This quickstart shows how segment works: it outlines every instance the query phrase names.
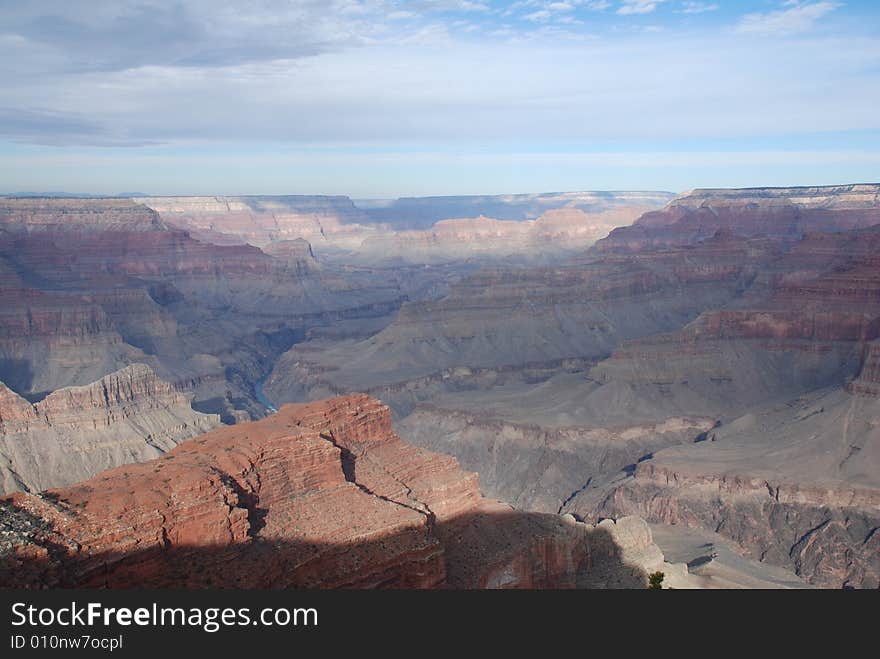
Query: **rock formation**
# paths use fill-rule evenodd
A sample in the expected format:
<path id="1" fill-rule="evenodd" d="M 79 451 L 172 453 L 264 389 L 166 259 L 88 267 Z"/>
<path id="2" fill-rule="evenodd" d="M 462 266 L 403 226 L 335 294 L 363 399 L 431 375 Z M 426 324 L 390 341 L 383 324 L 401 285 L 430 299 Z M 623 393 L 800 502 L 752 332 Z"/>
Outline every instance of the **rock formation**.
<path id="1" fill-rule="evenodd" d="M 0 492 L 23 490 L 37 492 L 48 488 L 65 486 L 91 477 L 100 471 L 123 464 L 149 460 L 169 450 L 182 441 L 203 433 L 219 424 L 217 416 L 197 413 L 189 407 L 192 396 L 157 378 L 150 368 L 142 364 L 135 364 L 110 374 L 89 385 L 60 388 L 33 405 L 0 383 Z"/>
<path id="2" fill-rule="evenodd" d="M 413 401 L 425 397 L 416 390 L 425 388 L 433 395 L 431 379 L 444 379 L 450 369 L 558 368 L 568 360 L 595 360 L 609 355 L 620 341 L 679 328 L 705 309 L 726 305 L 753 281 L 759 267 L 777 257 L 772 245 L 759 241 L 717 239 L 695 248 L 659 251 L 637 257 L 610 255 L 601 259 L 549 268 L 486 268 L 454 285 L 448 295 L 440 299 L 405 303 L 389 327 L 361 342 L 298 344 L 277 363 L 266 388 L 277 401 L 301 400 L 305 396 L 319 397 L 350 391 L 364 391 L 377 395 L 403 413 L 411 410 Z"/>
<path id="3" fill-rule="evenodd" d="M 636 467 L 633 474 L 605 489 L 575 497 L 568 508 L 589 518 L 606 515 L 641 515 L 651 521 L 713 531 L 735 542 L 755 558 L 790 569 L 810 583 L 817 586 L 877 588 L 880 583 L 880 546 L 877 531 L 880 524 L 880 435 L 877 431 L 880 409 L 877 399 L 836 391 L 789 406 L 780 405 L 761 414 L 749 414 L 716 429 L 706 441 L 664 449 Z"/>
<path id="4" fill-rule="evenodd" d="M 16 494 L 0 501 L 1 585 L 23 587 L 242 587 L 246 588 L 323 587 L 493 588 L 506 587 L 645 586 L 645 568 L 665 565 L 644 521 L 625 519 L 592 527 L 555 515 L 525 514 L 480 496 L 476 475 L 462 471 L 454 459 L 409 446 L 392 432 L 389 408 L 365 396 L 352 396 L 314 404 L 285 406 L 278 414 L 258 422 L 217 430 L 184 443 L 154 461 L 113 469 L 77 486 L 35 494 Z M 670 568 L 686 579 L 686 567 Z"/>
<path id="5" fill-rule="evenodd" d="M 764 188 L 733 190 L 697 190 L 672 200 L 665 209 L 647 213 L 631 226 L 618 228 L 596 245 L 602 251 L 629 252 L 651 247 L 693 244 L 712 236 L 720 229 L 727 229 L 741 236 L 763 235 L 794 242 L 810 231 L 828 232 L 864 228 L 880 224 L 880 185 L 849 185 L 805 188 Z"/>
<path id="6" fill-rule="evenodd" d="M 86 385 L 132 363 L 146 363 L 168 382 L 194 382 L 196 408 L 221 415 L 226 422 L 263 415 L 265 409 L 255 397 L 254 386 L 274 357 L 310 328 L 330 324 L 347 325 L 356 334 L 361 318 L 367 328 L 394 311 L 407 295 L 393 278 L 362 272 L 327 271 L 319 266 L 306 243 L 278 244 L 275 257 L 249 245 L 217 245 L 195 239 L 187 232 L 173 227 L 144 205 L 124 199 L 0 199 L 0 380 L 19 394 L 35 400 L 60 387 Z M 412 277 L 414 287 L 422 286 L 425 277 Z"/>
<path id="7" fill-rule="evenodd" d="M 645 211 L 661 207 L 671 196 L 665 193 L 570 193 L 565 194 L 403 199 L 392 202 L 366 201 L 361 208 L 346 197 L 285 196 L 281 197 L 188 197 L 142 198 L 136 199 L 158 213 L 163 220 L 206 242 L 222 245 L 251 243 L 272 252 L 274 244 L 299 239 L 309 241 L 323 258 L 363 265 L 454 262 L 477 258 L 524 258 L 543 262 L 591 245 L 614 228 L 629 224 Z"/>

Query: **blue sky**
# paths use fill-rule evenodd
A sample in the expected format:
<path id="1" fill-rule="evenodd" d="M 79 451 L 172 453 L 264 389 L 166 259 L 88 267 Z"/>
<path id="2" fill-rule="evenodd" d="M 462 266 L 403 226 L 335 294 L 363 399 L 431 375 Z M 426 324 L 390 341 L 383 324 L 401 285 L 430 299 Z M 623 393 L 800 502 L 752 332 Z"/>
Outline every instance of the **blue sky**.
<path id="1" fill-rule="evenodd" d="M 105 193 L 140 191 L 158 194 L 350 194 L 357 197 L 608 189 L 669 189 L 880 181 L 880 4 L 872 1 L 766 0 L 526 0 L 510 2 L 483 0 L 262 0 L 246 3 L 229 0 L 43 0 L 39 2 L 0 1 L 0 191 L 42 190 Z"/>

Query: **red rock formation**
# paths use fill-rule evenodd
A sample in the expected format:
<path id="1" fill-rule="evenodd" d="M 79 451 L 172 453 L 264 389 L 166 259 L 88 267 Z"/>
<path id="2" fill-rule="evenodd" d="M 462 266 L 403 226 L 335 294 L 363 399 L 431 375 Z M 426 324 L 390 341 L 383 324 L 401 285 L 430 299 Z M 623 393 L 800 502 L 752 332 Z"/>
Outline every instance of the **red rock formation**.
<path id="1" fill-rule="evenodd" d="M 389 408 L 361 394 L 319 403 L 285 406 L 278 414 L 258 422 L 221 429 L 184 443 L 155 461 L 115 468 L 76 486 L 35 495 L 19 493 L 0 501 L 0 523 L 5 531 L 0 548 L 0 584 L 8 586 L 308 587 L 561 587 L 577 585 L 579 570 L 613 569 L 616 553 L 598 539 L 608 533 L 563 520 L 555 515 L 525 515 L 480 497 L 476 475 L 461 471 L 455 459 L 404 444 L 391 430 Z M 641 573 L 631 584 L 644 582 Z"/>

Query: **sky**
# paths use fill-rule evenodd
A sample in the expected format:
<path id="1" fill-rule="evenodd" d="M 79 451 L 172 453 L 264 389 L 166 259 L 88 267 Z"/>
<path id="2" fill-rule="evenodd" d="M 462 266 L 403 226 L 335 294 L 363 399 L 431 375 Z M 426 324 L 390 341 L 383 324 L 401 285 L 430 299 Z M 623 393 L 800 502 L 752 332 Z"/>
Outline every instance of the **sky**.
<path id="1" fill-rule="evenodd" d="M 357 198 L 585 190 L 689 190 L 694 188 L 833 184 L 880 181 L 880 7 L 876 0 L 516 0 L 87 0 L 0 1 L 0 192 L 61 191 L 99 194 L 347 194 Z"/>

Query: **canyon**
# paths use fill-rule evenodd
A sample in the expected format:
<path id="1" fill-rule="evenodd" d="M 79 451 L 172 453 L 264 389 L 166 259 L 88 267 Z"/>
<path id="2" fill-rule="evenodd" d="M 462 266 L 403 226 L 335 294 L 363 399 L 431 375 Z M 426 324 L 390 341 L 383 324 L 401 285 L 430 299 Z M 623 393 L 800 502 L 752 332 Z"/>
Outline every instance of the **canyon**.
<path id="1" fill-rule="evenodd" d="M 113 465 L 143 459 L 209 427 L 215 417 L 225 424 L 260 418 L 273 407 L 263 395 L 263 382 L 279 355 L 306 337 L 333 341 L 371 336 L 389 323 L 405 300 L 441 298 L 462 275 L 479 267 L 462 241 L 479 232 L 480 222 L 445 220 L 453 226 L 442 247 L 449 263 L 374 266 L 318 260 L 310 240 L 358 250 L 370 261 L 370 250 L 361 244 L 369 237 L 395 235 L 344 197 L 191 198 L 86 199 L 64 198 L 0 198 L 0 379 L 11 414 L 43 420 L 4 430 L 2 491 L 66 485 Z M 58 431 L 49 412 L 63 391 L 78 387 L 102 388 L 102 379 L 136 364 L 146 368 L 156 377 L 157 390 L 168 387 L 191 401 L 165 399 L 161 393 L 140 396 L 146 415 L 151 405 L 166 411 L 162 428 L 155 413 L 139 427 L 128 421 L 125 432 L 111 428 L 141 445 L 107 450 L 100 459 L 84 436 L 79 448 L 71 433 Z M 642 206 L 664 196 L 620 194 L 547 196 L 537 208 L 563 214 L 557 225 L 593 241 L 603 221 L 630 222 Z M 511 249 L 523 251 L 525 235 L 563 245 L 570 235 L 547 236 L 533 230 L 539 220 L 494 221 L 493 236 L 509 232 Z M 82 430 L 115 424 L 115 401 L 109 399 L 79 420 Z M 63 459 L 51 468 L 38 457 L 76 455 L 66 477 Z M 483 208 L 504 208 L 504 199 L 480 199 Z M 25 411 L 25 403 L 43 407 Z"/>
<path id="2" fill-rule="evenodd" d="M 0 199 L 0 473 L 3 499 L 4 551 L 20 565 L 18 585 L 302 587 L 643 587 L 646 573 L 659 568 L 673 587 L 877 587 L 880 583 L 880 184 L 697 191 L 673 197 L 662 193 L 578 193 L 363 201 L 340 197 L 155 197 L 131 199 Z M 266 570 L 228 570 L 229 564 L 257 565 Z"/>
<path id="3" fill-rule="evenodd" d="M 876 342 L 880 332 L 878 185 L 803 189 L 700 191 L 677 198 L 663 210 L 646 213 L 630 227 L 617 228 L 594 247 L 554 267 L 488 267 L 459 281 L 443 299 L 405 303 L 393 322 L 373 337 L 342 342 L 302 341 L 280 358 L 265 386 L 280 401 L 364 390 L 390 404 L 398 416 L 397 428 L 415 444 L 457 456 L 464 467 L 480 473 L 485 492 L 525 510 L 567 513 L 588 521 L 636 514 L 651 522 L 718 534 L 733 542 L 744 555 L 791 570 L 815 586 L 875 587 L 879 576 L 876 531 L 880 523 L 876 420 Z M 795 493 L 784 504 L 775 497 L 787 491 Z M 729 482 L 757 484 L 738 489 Z"/>

